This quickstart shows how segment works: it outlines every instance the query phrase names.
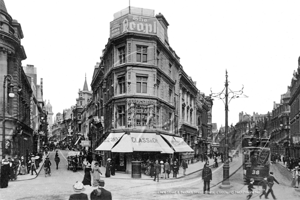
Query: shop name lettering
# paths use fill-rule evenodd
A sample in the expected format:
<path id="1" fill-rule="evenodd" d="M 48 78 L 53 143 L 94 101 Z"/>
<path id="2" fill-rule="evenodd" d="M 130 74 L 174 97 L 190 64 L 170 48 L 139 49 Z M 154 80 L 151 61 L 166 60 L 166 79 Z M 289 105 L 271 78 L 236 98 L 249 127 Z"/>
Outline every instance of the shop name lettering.
<path id="1" fill-rule="evenodd" d="M 146 22 L 149 20 L 138 17 L 133 17 L 133 21 L 128 22 L 130 21 L 127 18 L 123 20 L 123 33 L 129 31 L 135 31 L 144 33 L 149 34 L 156 34 L 157 32 L 157 25 L 155 20 L 152 21 L 154 22 Z"/>
<path id="2" fill-rule="evenodd" d="M 132 142 L 135 143 L 157 143 L 157 139 L 155 138 L 139 138 L 131 137 Z"/>
<path id="3" fill-rule="evenodd" d="M 116 142 L 121 138 L 119 137 L 111 137 L 113 138 L 108 138 L 104 141 L 107 142 Z"/>

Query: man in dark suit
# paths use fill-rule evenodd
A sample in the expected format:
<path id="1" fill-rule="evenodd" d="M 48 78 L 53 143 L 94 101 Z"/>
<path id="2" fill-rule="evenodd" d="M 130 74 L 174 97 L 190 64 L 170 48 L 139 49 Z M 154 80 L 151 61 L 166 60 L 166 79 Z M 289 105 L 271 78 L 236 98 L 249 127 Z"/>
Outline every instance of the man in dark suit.
<path id="1" fill-rule="evenodd" d="M 267 193 L 266 194 L 265 198 L 267 199 L 270 192 L 274 200 L 276 200 L 276 198 L 273 192 L 273 189 L 272 188 L 274 184 L 274 180 L 278 185 L 279 183 L 275 178 L 273 175 L 273 172 L 270 172 L 270 174 L 267 179 L 268 184 L 269 188 Z"/>
<path id="2" fill-rule="evenodd" d="M 104 188 L 105 183 L 104 180 L 97 180 L 99 185 L 97 189 L 93 190 L 93 191 L 90 195 L 90 199 L 93 200 L 112 200 L 112 196 L 111 192 L 105 189 Z"/>
<path id="3" fill-rule="evenodd" d="M 154 167 L 154 174 L 155 172 L 154 176 L 154 180 L 152 181 L 156 181 L 156 177 L 157 178 L 157 182 L 159 182 L 159 175 L 161 172 L 161 167 L 159 163 L 158 164 L 158 160 L 156 160 Z"/>
<path id="4" fill-rule="evenodd" d="M 206 190 L 207 191 L 209 195 L 210 191 L 210 182 L 212 179 L 212 170 L 208 167 L 208 163 L 205 163 L 202 173 L 202 179 L 204 182 L 204 186 L 203 191 L 204 195 Z"/>

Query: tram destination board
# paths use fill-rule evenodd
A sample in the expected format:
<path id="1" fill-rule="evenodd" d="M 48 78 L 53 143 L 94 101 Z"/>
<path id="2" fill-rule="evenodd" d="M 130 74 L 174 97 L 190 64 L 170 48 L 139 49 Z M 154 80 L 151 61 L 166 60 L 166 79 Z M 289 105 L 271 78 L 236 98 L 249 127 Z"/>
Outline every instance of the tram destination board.
<path id="1" fill-rule="evenodd" d="M 258 164 L 262 165 L 266 164 L 266 161 L 268 161 L 269 152 L 270 151 L 265 149 L 263 150 L 259 153 L 258 162 Z"/>

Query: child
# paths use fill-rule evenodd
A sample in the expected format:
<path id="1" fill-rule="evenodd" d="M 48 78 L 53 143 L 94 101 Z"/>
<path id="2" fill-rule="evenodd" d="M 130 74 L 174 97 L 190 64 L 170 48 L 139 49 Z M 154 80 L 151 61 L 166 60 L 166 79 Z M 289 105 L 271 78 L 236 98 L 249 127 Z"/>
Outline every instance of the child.
<path id="1" fill-rule="evenodd" d="M 252 197 L 253 193 L 253 189 L 256 189 L 253 187 L 254 181 L 253 177 L 252 179 L 251 177 L 250 182 L 248 186 L 249 195 L 247 195 L 247 200 L 248 200 Z"/>

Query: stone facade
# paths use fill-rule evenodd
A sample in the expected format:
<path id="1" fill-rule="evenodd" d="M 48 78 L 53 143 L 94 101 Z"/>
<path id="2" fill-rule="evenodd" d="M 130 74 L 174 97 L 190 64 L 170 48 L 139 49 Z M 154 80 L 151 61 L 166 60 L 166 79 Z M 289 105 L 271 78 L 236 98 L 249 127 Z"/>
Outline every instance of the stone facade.
<path id="1" fill-rule="evenodd" d="M 6 108 L 5 119 L 5 130 L 7 150 L 4 153 L 13 154 L 25 155 L 31 152 L 33 148 L 33 130 L 31 127 L 30 113 L 32 94 L 31 84 L 23 70 L 21 63 L 22 60 L 26 59 L 25 51 L 21 43 L 23 36 L 21 25 L 8 14 L 3 0 L 0 0 L 0 33 L 1 37 L 0 42 L 0 93 L 1 107 L 3 107 L 3 89 L 4 77 L 9 74 L 12 78 L 11 84 L 13 84 L 12 91 L 16 96 L 10 99 L 6 94 L 5 103 Z M 3 123 L 1 123 L 1 134 L 0 141 L 2 145 L 3 134 L 2 129 Z M 1 144 L 1 159 L 2 157 L 2 148 L 3 148 Z M 3 111 L 2 109 L 1 118 L 2 118 Z"/>

